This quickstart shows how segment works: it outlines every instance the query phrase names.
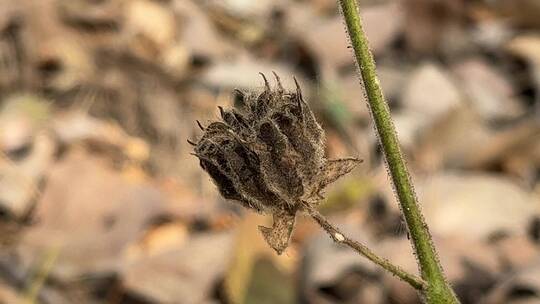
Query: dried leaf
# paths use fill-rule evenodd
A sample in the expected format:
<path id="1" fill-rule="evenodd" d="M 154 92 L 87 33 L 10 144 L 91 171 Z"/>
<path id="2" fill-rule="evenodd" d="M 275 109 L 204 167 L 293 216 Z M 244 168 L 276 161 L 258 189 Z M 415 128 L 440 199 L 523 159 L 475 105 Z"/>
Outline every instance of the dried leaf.
<path id="1" fill-rule="evenodd" d="M 259 228 L 264 238 L 271 247 L 280 255 L 288 246 L 292 233 L 295 223 L 295 216 L 296 215 L 284 210 L 281 211 L 275 211 L 273 215 L 273 223 L 272 228 L 261 226 Z"/>
<path id="2" fill-rule="evenodd" d="M 323 173 L 326 177 L 321 181 L 320 186 L 321 189 L 325 188 L 328 185 L 336 181 L 336 180 L 352 171 L 357 165 L 364 161 L 356 158 L 346 158 L 344 159 L 328 160 L 323 169 L 322 168 Z"/>

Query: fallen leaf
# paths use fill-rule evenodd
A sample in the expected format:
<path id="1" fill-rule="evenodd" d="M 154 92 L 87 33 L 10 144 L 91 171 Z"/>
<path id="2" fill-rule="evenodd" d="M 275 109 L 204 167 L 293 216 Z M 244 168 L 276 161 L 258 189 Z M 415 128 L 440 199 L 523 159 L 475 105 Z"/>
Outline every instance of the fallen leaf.
<path id="1" fill-rule="evenodd" d="M 121 275 L 122 282 L 128 293 L 135 297 L 159 303 L 184 303 L 188 304 L 207 303 L 211 298 L 214 286 L 225 271 L 231 257 L 232 241 L 232 233 L 213 233 L 209 234 L 201 234 L 193 236 L 184 244 L 155 255 L 124 263 Z"/>
<path id="2" fill-rule="evenodd" d="M 454 66 L 452 70 L 459 77 L 470 102 L 480 115 L 486 120 L 514 119 L 523 114 L 524 110 L 519 102 L 515 97 L 517 93 L 507 78 L 500 72 L 490 65 L 484 60 L 480 58 L 469 59 Z"/>
<path id="3" fill-rule="evenodd" d="M 509 18 L 512 23 L 517 26 L 525 26 L 540 27 L 540 23 L 537 17 L 540 13 L 540 5 L 537 1 L 533 0 L 499 0 L 491 2 L 486 2 L 498 11 L 502 16 Z"/>
<path id="4" fill-rule="evenodd" d="M 424 63 L 412 72 L 408 83 L 404 89 L 401 102 L 406 110 L 420 114 L 424 117 L 424 121 L 426 125 L 439 120 L 443 116 L 462 104 L 462 99 L 461 94 L 451 77 L 442 67 L 433 63 Z"/>
<path id="5" fill-rule="evenodd" d="M 540 299 L 540 265 L 537 259 L 513 275 L 502 281 L 483 299 L 478 303 L 485 304 L 530 304 L 537 303 Z"/>
<path id="6" fill-rule="evenodd" d="M 418 182 L 417 188 L 423 211 L 431 230 L 439 236 L 455 236 L 459 235 L 464 238 L 480 240 L 485 239 L 497 233 L 503 233 L 511 235 L 524 235 L 526 231 L 526 225 L 532 217 L 539 214 L 540 210 L 537 197 L 508 178 L 503 176 L 480 174 L 469 174 L 454 172 L 445 173 L 429 176 Z"/>
<path id="7" fill-rule="evenodd" d="M 414 54 L 421 55 L 436 54 L 451 55 L 461 51 L 469 46 L 468 37 L 465 32 L 465 1 L 461 0 L 457 1 L 449 0 L 440 1 L 420 0 L 415 0 L 403 5 L 405 12 L 405 21 L 403 26 L 405 43 L 407 47 Z"/>
<path id="8" fill-rule="evenodd" d="M 494 285 L 502 270 L 497 254 L 489 245 L 474 240 L 457 237 L 439 237 L 433 233 L 433 239 L 439 255 L 439 259 L 445 271 L 446 278 L 458 294 L 458 298 L 467 303 L 472 303 L 478 300 L 478 295 L 484 293 Z M 412 246 L 409 240 L 405 238 L 398 239 L 392 238 L 381 243 L 376 247 L 378 253 L 411 273 L 418 273 L 417 260 L 413 253 Z M 388 289 L 390 299 L 399 303 L 418 303 L 418 292 L 408 285 L 391 274 L 384 272 L 383 283 Z"/>
<path id="9" fill-rule="evenodd" d="M 498 253 L 503 264 L 511 269 L 522 269 L 535 262 L 540 253 L 540 250 L 537 245 L 531 241 L 529 237 L 525 236 L 510 236 L 494 242 L 493 247 Z"/>
<path id="10" fill-rule="evenodd" d="M 443 168 L 458 168 L 467 167 L 471 160 L 476 157 L 475 153 L 483 151 L 487 147 L 494 135 L 494 133 L 474 110 L 466 106 L 461 106 L 450 111 L 429 126 L 418 127 L 416 140 L 416 144 L 414 148 L 417 166 L 427 172 L 435 172 Z"/>
<path id="11" fill-rule="evenodd" d="M 125 15 L 125 28 L 124 32 L 128 50 L 132 52 L 137 56 L 144 60 L 151 61 L 160 56 L 163 49 L 173 44 L 177 35 L 176 30 L 176 22 L 175 17 L 172 11 L 167 9 L 167 7 L 157 2 L 146 0 L 127 1 L 124 9 Z"/>
<path id="12" fill-rule="evenodd" d="M 349 49 L 349 42 L 341 16 L 337 15 L 335 17 L 324 19 L 311 16 L 311 18 L 297 18 L 293 9 L 293 14 L 290 19 L 288 26 L 298 32 L 298 35 L 304 39 L 311 50 L 315 52 L 319 61 L 321 61 L 321 65 L 327 65 L 335 69 L 348 67 L 354 64 L 354 60 L 351 49 Z M 386 4 L 371 6 L 367 6 L 360 11 L 364 26 L 365 31 L 370 43 L 370 49 L 376 54 L 382 53 L 397 36 L 403 23 L 403 16 L 402 11 L 397 3 L 393 2 L 389 2 Z M 304 7 L 299 10 L 307 10 Z M 301 14 L 306 14 L 300 11 Z"/>
<path id="13" fill-rule="evenodd" d="M 188 231 L 186 225 L 181 223 L 168 223 L 156 227 L 147 231 L 141 240 L 131 246 L 127 250 L 127 259 L 132 260 L 143 257 L 150 256 L 154 256 L 172 249 L 180 247 L 188 240 Z"/>
<path id="14" fill-rule="evenodd" d="M 123 179 L 121 175 L 105 165 L 104 161 L 76 150 L 71 152 L 51 169 L 46 186 L 36 208 L 35 215 L 38 222 L 26 233 L 20 248 L 24 261 L 29 262 L 52 247 L 59 248 L 60 256 L 51 272 L 51 276 L 65 282 L 69 282 L 89 273 L 113 273 L 118 270 L 122 260 L 122 252 L 127 249 L 128 245 L 140 238 L 149 222 L 161 213 L 164 203 L 159 193 L 153 188 L 144 184 L 133 184 Z"/>

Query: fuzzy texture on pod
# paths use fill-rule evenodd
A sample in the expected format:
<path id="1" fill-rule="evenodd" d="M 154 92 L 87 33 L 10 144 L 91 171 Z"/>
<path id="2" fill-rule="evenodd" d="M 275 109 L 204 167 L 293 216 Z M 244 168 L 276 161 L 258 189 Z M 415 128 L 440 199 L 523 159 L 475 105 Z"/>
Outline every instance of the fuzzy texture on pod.
<path id="1" fill-rule="evenodd" d="M 287 248 L 294 226 L 296 214 L 307 205 L 314 207 L 321 201 L 324 188 L 353 169 L 361 160 L 354 158 L 331 160 L 325 158 L 325 137 L 324 132 L 305 100 L 295 78 L 296 90 L 292 92 L 284 90 L 278 76 L 274 73 L 277 87 L 273 90 L 265 76 L 261 73 L 266 87 L 261 93 L 246 93 L 236 90 L 243 103 L 243 109 L 227 109 L 219 108 L 221 121 L 212 121 L 206 128 L 197 122 L 204 133 L 194 146 L 194 155 L 199 158 L 202 169 L 208 173 L 223 197 L 239 203 L 245 207 L 259 212 L 273 215 L 273 228 L 259 227 L 266 241 L 279 255 Z"/>

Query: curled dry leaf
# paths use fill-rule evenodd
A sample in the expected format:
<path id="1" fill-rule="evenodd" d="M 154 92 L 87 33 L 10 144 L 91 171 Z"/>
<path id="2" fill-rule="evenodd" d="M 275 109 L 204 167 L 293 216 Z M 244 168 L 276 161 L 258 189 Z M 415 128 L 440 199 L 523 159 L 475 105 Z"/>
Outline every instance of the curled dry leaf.
<path id="1" fill-rule="evenodd" d="M 298 83 L 295 92 L 286 92 L 282 86 L 279 78 L 276 74 L 277 89 L 272 90 L 264 75 L 265 89 L 261 93 L 255 94 L 238 93 L 244 104 L 243 110 L 219 108 L 222 120 L 212 122 L 206 127 L 200 126 L 205 133 L 195 145 L 195 154 L 200 160 L 200 165 L 211 177 L 224 198 L 239 202 L 245 208 L 274 215 L 273 228 L 261 227 L 261 231 L 267 242 L 279 255 L 287 248 L 294 225 L 296 213 L 301 210 L 303 204 L 317 205 L 322 197 L 322 191 L 326 186 L 352 170 L 361 161 L 355 158 L 328 160 L 324 157 L 325 139 L 324 131 L 316 120 L 308 105 L 303 99 Z"/>

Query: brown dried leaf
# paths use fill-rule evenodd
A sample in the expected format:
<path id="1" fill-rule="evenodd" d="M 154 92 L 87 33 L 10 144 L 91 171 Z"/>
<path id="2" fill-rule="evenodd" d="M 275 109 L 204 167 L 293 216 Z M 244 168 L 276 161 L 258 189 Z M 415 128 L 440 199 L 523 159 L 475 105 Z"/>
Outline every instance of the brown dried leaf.
<path id="1" fill-rule="evenodd" d="M 364 161 L 356 158 L 345 158 L 343 159 L 328 160 L 323 169 L 322 168 L 322 173 L 324 176 L 320 182 L 318 190 L 320 195 L 320 190 L 322 190 L 328 185 L 336 181 L 336 180 L 352 171 L 358 165 Z"/>
<path id="2" fill-rule="evenodd" d="M 452 70 L 459 77 L 464 88 L 464 90 L 473 106 L 483 118 L 488 120 L 509 119 L 514 119 L 523 114 L 523 109 L 518 99 L 514 97 L 517 92 L 505 75 L 487 62 L 481 58 L 473 58 L 462 62 L 454 66 Z"/>
<path id="3" fill-rule="evenodd" d="M 216 282 L 225 271 L 230 258 L 232 246 L 232 233 L 209 233 L 192 236 L 183 246 L 175 246 L 166 251 L 151 255 L 142 256 L 134 260 L 124 260 L 121 276 L 123 283 L 129 294 L 148 299 L 156 303 L 183 303 L 190 304 L 207 303 L 211 295 Z"/>
<path id="4" fill-rule="evenodd" d="M 21 253 L 25 262 L 30 263 L 51 248 L 60 248 L 60 257 L 51 271 L 51 276 L 61 280 L 70 281 L 88 273 L 113 273 L 118 270 L 123 252 L 136 240 L 141 237 L 147 224 L 161 213 L 165 204 L 159 192 L 149 185 L 129 182 L 119 173 L 106 166 L 104 161 L 80 151 L 75 150 L 71 152 L 51 169 L 46 187 L 37 206 L 35 213 L 39 221 L 27 231 L 21 243 Z"/>
<path id="5" fill-rule="evenodd" d="M 491 292 L 483 299 L 478 303 L 485 304 L 529 304 L 538 303 L 540 299 L 540 262 L 536 260 L 516 273 L 493 288 Z"/>
<path id="6" fill-rule="evenodd" d="M 431 230 L 435 233 L 442 236 L 465 236 L 470 239 L 485 239 L 497 233 L 503 233 L 511 235 L 526 235 L 526 226 L 534 216 L 540 214 L 540 207 L 537 203 L 538 199 L 533 193 L 506 177 L 482 174 L 465 174 L 456 172 L 433 175 L 420 182 L 417 188 L 423 206 L 423 210 Z"/>
<path id="7" fill-rule="evenodd" d="M 295 223 L 295 219 L 296 215 L 292 214 L 288 211 L 280 210 L 282 211 L 275 211 L 273 215 L 273 223 L 272 228 L 261 226 L 259 228 L 264 238 L 269 245 L 280 255 L 288 246 L 293 230 Z"/>

